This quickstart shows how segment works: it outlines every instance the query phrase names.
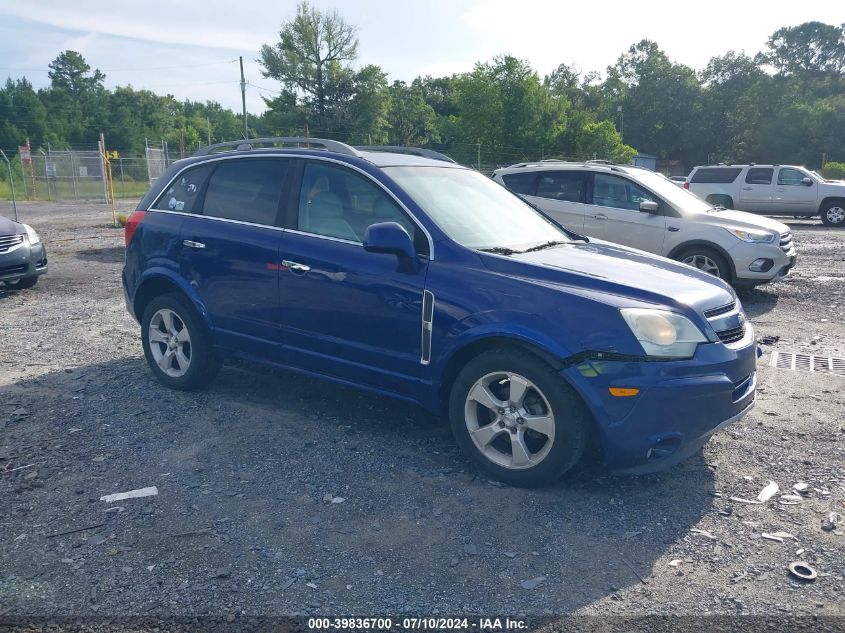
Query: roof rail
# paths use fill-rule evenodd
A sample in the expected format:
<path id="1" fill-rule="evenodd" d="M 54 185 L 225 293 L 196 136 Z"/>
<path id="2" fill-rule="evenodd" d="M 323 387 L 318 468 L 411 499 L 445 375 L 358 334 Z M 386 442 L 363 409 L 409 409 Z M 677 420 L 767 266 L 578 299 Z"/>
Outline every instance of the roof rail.
<path id="1" fill-rule="evenodd" d="M 591 159 L 593 160 L 588 160 L 584 162 L 587 164 L 596 164 L 611 165 L 612 163 L 611 161 L 603 159 Z"/>
<path id="2" fill-rule="evenodd" d="M 360 145 L 353 148 L 357 150 L 380 152 L 385 152 L 398 153 L 418 156 L 452 163 L 456 163 L 456 161 L 444 154 L 433 150 L 422 148 L 400 146 L 384 145 Z"/>
<path id="3" fill-rule="evenodd" d="M 203 156 L 216 153 L 227 148 L 233 148 L 228 151 L 237 151 L 252 150 L 257 145 L 277 145 L 282 144 L 309 145 L 346 155 L 360 157 L 360 153 L 352 147 L 344 143 L 335 140 L 306 137 L 267 137 L 263 138 L 253 138 L 217 143 L 203 148 L 197 151 L 193 156 Z"/>

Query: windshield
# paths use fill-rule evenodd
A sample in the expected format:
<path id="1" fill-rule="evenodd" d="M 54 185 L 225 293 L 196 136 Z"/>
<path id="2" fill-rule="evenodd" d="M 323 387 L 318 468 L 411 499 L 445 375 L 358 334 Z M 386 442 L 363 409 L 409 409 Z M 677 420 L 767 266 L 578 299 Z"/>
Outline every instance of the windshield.
<path id="1" fill-rule="evenodd" d="M 713 208 L 712 204 L 705 202 L 687 190 L 677 186 L 660 174 L 644 170 L 634 170 L 631 174 L 635 179 L 684 214 L 691 213 L 704 213 Z"/>
<path id="2" fill-rule="evenodd" d="M 468 248 L 498 252 L 522 251 L 550 243 L 565 243 L 571 241 L 567 234 L 504 187 L 475 171 L 467 169 L 416 166 L 412 167 L 389 167 L 383 168 L 420 206 L 427 214 L 451 239 Z"/>

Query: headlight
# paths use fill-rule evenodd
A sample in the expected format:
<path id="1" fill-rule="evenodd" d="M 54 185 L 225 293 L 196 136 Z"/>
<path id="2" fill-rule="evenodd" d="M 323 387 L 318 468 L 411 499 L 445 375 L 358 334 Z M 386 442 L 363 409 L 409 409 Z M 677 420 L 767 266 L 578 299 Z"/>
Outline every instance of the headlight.
<path id="1" fill-rule="evenodd" d="M 667 358 L 690 358 L 694 355 L 697 344 L 708 341 L 701 331 L 688 318 L 676 313 L 663 310 L 632 308 L 622 308 L 620 313 L 641 345 L 648 356 Z"/>
<path id="2" fill-rule="evenodd" d="M 39 236 L 35 230 L 29 225 L 23 224 L 27 234 L 30 245 L 36 245 L 41 241 Z"/>
<path id="3" fill-rule="evenodd" d="M 772 233 L 761 231 L 748 230 L 750 231 L 739 229 L 728 229 L 734 236 L 743 241 L 751 243 L 773 243 L 778 236 Z"/>

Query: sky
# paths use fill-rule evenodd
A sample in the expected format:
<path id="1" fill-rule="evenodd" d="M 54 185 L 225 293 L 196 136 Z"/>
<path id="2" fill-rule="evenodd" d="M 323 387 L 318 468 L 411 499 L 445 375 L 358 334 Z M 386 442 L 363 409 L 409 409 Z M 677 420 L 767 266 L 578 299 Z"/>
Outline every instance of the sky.
<path id="1" fill-rule="evenodd" d="M 337 9 L 348 22 L 358 27 L 359 54 L 354 67 L 375 63 L 388 73 L 389 80 L 410 81 L 421 75 L 443 76 L 471 70 L 474 64 L 505 53 L 527 60 L 542 77 L 562 63 L 587 71 L 605 71 L 630 45 L 644 38 L 655 40 L 673 60 L 701 70 L 712 56 L 740 49 L 751 55 L 763 49 L 770 34 L 779 28 L 814 20 L 838 25 L 845 22 L 845 1 L 817 0 L 805 6 L 791 1 L 744 2 L 717 0 L 695 3 L 657 0 L 588 2 L 557 0 L 311 0 L 319 9 Z M 261 95 L 272 97 L 280 84 L 263 76 L 256 60 L 261 45 L 278 42 L 281 25 L 295 15 L 297 0 L 241 0 L 237 2 L 185 0 L 0 0 L 0 78 L 26 76 L 36 88 L 49 85 L 47 64 L 65 49 L 80 51 L 90 65 L 105 72 L 107 87 L 130 85 L 197 101 L 213 100 L 239 112 L 241 105 L 237 57 L 244 56 L 248 112 L 258 113 L 266 109 Z"/>

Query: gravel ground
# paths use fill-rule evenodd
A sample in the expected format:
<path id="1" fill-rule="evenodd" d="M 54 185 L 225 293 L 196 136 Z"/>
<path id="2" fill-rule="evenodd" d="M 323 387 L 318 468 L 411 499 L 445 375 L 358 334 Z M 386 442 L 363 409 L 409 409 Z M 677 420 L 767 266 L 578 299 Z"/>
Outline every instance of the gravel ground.
<path id="1" fill-rule="evenodd" d="M 785 281 L 740 295 L 763 343 L 757 408 L 742 421 L 718 434 L 700 455 L 667 473 L 642 477 L 612 477 L 597 467 L 586 467 L 549 489 L 529 491 L 503 487 L 477 476 L 456 449 L 446 424 L 404 404 L 286 373 L 243 364 L 227 364 L 211 389 L 197 393 L 173 393 L 155 382 L 142 357 L 138 327 L 124 309 L 120 285 L 122 230 L 111 228 L 105 205 L 21 205 L 19 216 L 40 231 L 49 249 L 50 271 L 32 291 L 0 290 L 0 615 L 209 615 L 231 617 L 312 613 L 334 615 L 415 614 L 690 614 L 845 615 L 845 377 L 770 368 L 772 349 L 845 357 L 845 231 L 794 221 L 800 265 Z M 156 485 L 158 496 L 106 504 L 101 495 Z M 786 567 L 797 559 L 815 567 L 819 578 L 807 584 L 791 578 Z M 756 505 L 730 500 L 730 496 L 752 500 L 772 480 L 782 489 L 770 501 Z M 781 500 L 799 481 L 809 485 L 799 500 Z M 828 532 L 822 525 L 831 512 L 839 513 L 839 526 Z M 762 534 L 785 532 L 781 543 Z"/>

